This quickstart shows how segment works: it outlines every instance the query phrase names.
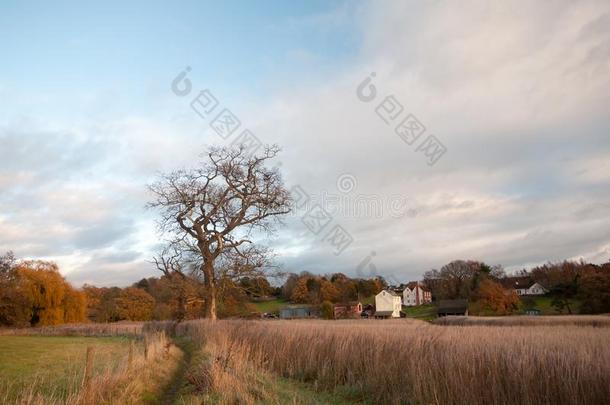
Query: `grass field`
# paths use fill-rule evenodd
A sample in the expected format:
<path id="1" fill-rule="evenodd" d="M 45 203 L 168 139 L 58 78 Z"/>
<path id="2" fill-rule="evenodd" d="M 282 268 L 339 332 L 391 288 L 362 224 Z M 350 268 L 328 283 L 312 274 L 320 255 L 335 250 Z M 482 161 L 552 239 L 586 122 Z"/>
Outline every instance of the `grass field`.
<path id="1" fill-rule="evenodd" d="M 0 380 L 10 383 L 11 387 L 8 397 L 13 397 L 35 381 L 43 394 L 54 394 L 63 398 L 76 389 L 74 384 L 78 384 L 79 376 L 83 375 L 85 365 L 87 346 L 95 346 L 95 351 L 94 373 L 98 374 L 107 370 L 115 370 L 128 354 L 130 342 L 127 338 L 59 337 L 33 336 L 0 336 Z"/>
<path id="2" fill-rule="evenodd" d="M 540 310 L 542 315 L 557 315 L 561 314 L 552 305 L 553 298 L 549 296 L 535 296 L 531 297 L 521 297 L 523 305 L 523 310 L 532 308 Z M 575 314 L 577 314 L 580 308 L 580 301 L 573 299 L 569 300 L 572 311 Z M 568 314 L 567 310 L 562 310 L 564 315 Z"/>
<path id="3" fill-rule="evenodd" d="M 435 324 L 447 326 L 488 326 L 505 327 L 520 326 L 537 327 L 542 326 L 565 327 L 582 327 L 605 328 L 610 328 L 610 316 L 591 315 L 537 316 L 518 315 L 516 316 L 470 316 L 466 317 L 460 316 L 452 316 L 439 318 L 433 321 Z"/>
<path id="4" fill-rule="evenodd" d="M 403 307 L 403 311 L 407 314 L 407 317 L 416 319 L 425 320 L 434 320 L 437 316 L 437 309 L 435 305 L 431 304 L 422 305 L 410 307 Z"/>
<path id="5" fill-rule="evenodd" d="M 5 404 L 15 403 L 36 405 L 45 404 L 141 403 L 146 401 L 153 403 L 164 394 L 164 387 L 168 384 L 178 365 L 182 353 L 176 348 L 165 349 L 166 339 L 160 334 L 152 334 L 145 340 L 148 356 L 144 355 L 144 341 L 123 337 L 0 336 L 0 403 Z M 85 372 L 87 347 L 93 347 L 93 353 L 88 384 L 83 384 Z M 100 326 L 100 334 L 106 330 Z"/>
<path id="6" fill-rule="evenodd" d="M 134 367 L 128 367 L 127 357 L 130 338 L 111 337 L 0 336 L 0 403 L 41 404 L 219 404 L 373 404 L 377 403 L 434 405 L 455 404 L 535 405 L 540 404 L 605 404 L 610 392 L 610 316 L 515 316 L 510 317 L 447 317 L 434 324 L 413 319 L 324 321 L 320 320 L 237 320 L 172 322 L 152 322 L 143 327 L 149 352 L 148 360 L 143 355 L 143 339 L 138 340 Z M 86 390 L 81 388 L 86 346 L 96 346 L 95 375 Z M 182 350 L 175 347 L 166 352 L 163 348 L 169 345 L 164 333 L 158 331 L 167 331 Z M 410 308 L 421 316 L 432 308 Z M 86 331 L 91 334 L 94 326 L 90 325 Z M 100 325 L 100 334 L 107 331 Z"/>
<path id="7" fill-rule="evenodd" d="M 280 308 L 290 304 L 289 302 L 283 299 L 278 298 L 273 300 L 261 302 L 257 302 L 253 303 L 257 311 L 263 313 L 279 313 Z"/>
<path id="8" fill-rule="evenodd" d="M 610 325 L 606 317 L 588 317 L 577 325 L 572 318 L 563 323 L 562 317 L 530 317 L 530 325 L 506 325 L 440 326 L 409 319 L 383 321 L 367 320 L 337 322 L 313 320 L 291 321 L 247 321 L 191 322 L 180 325 L 178 333 L 200 343 L 205 354 L 191 367 L 189 383 L 201 394 L 214 399 L 211 403 L 281 403 L 275 385 L 265 387 L 261 380 L 281 377 L 291 384 L 296 381 L 320 394 L 330 394 L 333 399 L 323 403 L 347 403 L 532 405 L 539 404 L 604 404 L 610 396 Z M 288 403 L 302 403 L 298 395 Z M 349 394 L 336 397 L 339 392 Z"/>

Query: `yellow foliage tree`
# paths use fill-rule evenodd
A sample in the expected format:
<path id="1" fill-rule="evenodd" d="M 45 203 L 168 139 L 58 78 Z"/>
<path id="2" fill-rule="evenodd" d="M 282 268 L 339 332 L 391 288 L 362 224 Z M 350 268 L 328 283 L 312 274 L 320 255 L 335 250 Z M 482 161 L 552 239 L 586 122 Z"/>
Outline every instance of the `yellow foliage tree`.
<path id="1" fill-rule="evenodd" d="M 292 293 L 291 297 L 291 301 L 298 303 L 304 303 L 308 302 L 309 296 L 309 292 L 307 286 L 307 278 L 300 278 L 297 283 Z"/>
<path id="2" fill-rule="evenodd" d="M 322 279 L 320 289 L 320 300 L 325 301 L 336 302 L 339 298 L 340 292 L 334 284 L 327 280 Z"/>
<path id="3" fill-rule="evenodd" d="M 75 290 L 69 285 L 67 285 L 66 292 L 64 299 L 64 323 L 75 323 L 84 322 L 87 318 L 87 309 L 86 296 L 83 292 Z"/>
<path id="4" fill-rule="evenodd" d="M 18 287 L 19 294 L 25 298 L 30 305 L 30 325 L 55 325 L 67 322 L 81 322 L 85 320 L 86 302 L 84 294 L 73 289 L 71 285 L 61 276 L 55 263 L 44 261 L 24 261 L 15 266 L 19 278 Z"/>
<path id="5" fill-rule="evenodd" d="M 479 298 L 476 304 L 483 310 L 491 311 L 494 315 L 507 315 L 518 309 L 520 302 L 519 298 L 515 291 L 513 290 L 504 289 L 500 284 L 489 279 L 484 279 L 480 285 L 477 294 Z"/>
<path id="6" fill-rule="evenodd" d="M 151 319 L 155 305 L 155 299 L 148 293 L 142 289 L 130 287 L 122 290 L 116 301 L 119 317 L 122 319 L 136 321 L 146 321 Z"/>

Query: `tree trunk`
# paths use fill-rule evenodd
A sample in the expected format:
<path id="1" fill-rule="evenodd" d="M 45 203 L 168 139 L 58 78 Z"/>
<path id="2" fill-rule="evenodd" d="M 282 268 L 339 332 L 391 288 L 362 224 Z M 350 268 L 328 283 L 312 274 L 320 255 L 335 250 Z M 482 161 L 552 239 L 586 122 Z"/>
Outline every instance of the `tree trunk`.
<path id="1" fill-rule="evenodd" d="M 214 276 L 213 264 L 211 260 L 204 260 L 204 264 L 202 265 L 202 269 L 204 276 L 204 284 L 206 292 L 205 306 L 205 318 L 213 320 L 217 320 L 216 309 L 216 296 L 217 292 L 215 283 Z"/>

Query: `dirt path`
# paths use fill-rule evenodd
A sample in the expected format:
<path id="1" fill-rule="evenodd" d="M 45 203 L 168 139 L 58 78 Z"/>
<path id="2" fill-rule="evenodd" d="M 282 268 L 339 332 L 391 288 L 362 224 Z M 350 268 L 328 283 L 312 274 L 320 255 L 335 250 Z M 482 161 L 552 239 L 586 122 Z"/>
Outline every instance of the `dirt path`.
<path id="1" fill-rule="evenodd" d="M 190 366 L 193 355 L 193 349 L 190 342 L 178 341 L 173 342 L 183 351 L 183 357 L 178 368 L 175 373 L 170 383 L 168 384 L 162 397 L 160 403 L 164 405 L 173 405 L 177 400 L 184 382 L 185 375 Z"/>

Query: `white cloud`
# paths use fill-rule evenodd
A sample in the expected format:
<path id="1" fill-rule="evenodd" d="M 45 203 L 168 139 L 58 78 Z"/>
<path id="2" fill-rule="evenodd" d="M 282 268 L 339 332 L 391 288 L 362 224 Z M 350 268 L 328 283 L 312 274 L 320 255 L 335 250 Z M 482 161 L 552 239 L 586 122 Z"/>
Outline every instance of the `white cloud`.
<path id="1" fill-rule="evenodd" d="M 474 258 L 515 268 L 563 258 L 582 257 L 596 261 L 607 260 L 610 222 L 608 162 L 610 155 L 608 108 L 610 104 L 610 5 L 606 2 L 459 2 L 451 3 L 389 2 L 366 3 L 355 10 L 340 10 L 304 24 L 357 24 L 362 41 L 361 52 L 352 66 L 304 83 L 297 81 L 273 94 L 232 107 L 244 124 L 264 141 L 283 146 L 282 167 L 289 185 L 299 184 L 311 194 L 337 193 L 336 177 L 345 172 L 357 177 L 357 192 L 386 199 L 396 194 L 407 197 L 409 214 L 402 218 L 337 215 L 334 219 L 351 233 L 355 241 L 341 256 L 333 256 L 331 247 L 309 232 L 295 215 L 272 242 L 287 270 L 350 273 L 373 251 L 377 272 L 404 280 L 420 277 L 422 272 L 457 258 Z M 73 281 L 126 284 L 155 271 L 146 261 L 158 240 L 153 231 L 154 214 L 143 209 L 148 197 L 144 188 L 156 171 L 191 165 L 205 144 L 220 141 L 182 100 L 158 101 L 166 110 L 155 113 L 96 117 L 92 122 L 83 114 L 76 124 L 7 125 L 1 135 L 0 248 L 10 248 L 23 255 L 57 258 Z M 376 104 L 391 93 L 449 148 L 435 167 L 427 166 L 424 155 L 405 143 L 374 112 Z M 377 101 L 363 104 L 356 96 L 356 86 L 374 70 Z M 298 48 L 289 54 L 315 66 L 317 59 L 311 51 Z"/>

